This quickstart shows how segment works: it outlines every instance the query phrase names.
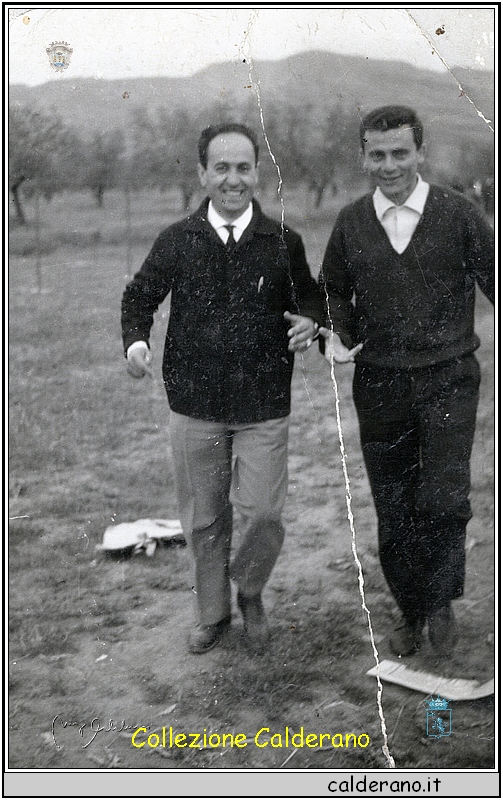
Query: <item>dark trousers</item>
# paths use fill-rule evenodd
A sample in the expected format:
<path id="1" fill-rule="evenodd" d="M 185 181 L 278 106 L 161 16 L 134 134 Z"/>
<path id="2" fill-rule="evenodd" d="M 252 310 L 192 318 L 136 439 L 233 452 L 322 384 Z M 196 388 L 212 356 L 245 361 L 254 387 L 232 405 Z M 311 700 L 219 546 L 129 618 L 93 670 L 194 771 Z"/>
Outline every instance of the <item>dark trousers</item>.
<path id="1" fill-rule="evenodd" d="M 406 619 L 412 620 L 424 617 L 462 595 L 464 586 L 466 525 L 471 516 L 469 497 L 470 485 L 470 459 L 475 427 L 480 371 L 476 357 L 469 355 L 455 360 L 420 369 L 397 370 L 358 364 L 354 373 L 353 396 L 359 419 L 362 449 L 378 518 L 379 555 L 386 580 Z"/>

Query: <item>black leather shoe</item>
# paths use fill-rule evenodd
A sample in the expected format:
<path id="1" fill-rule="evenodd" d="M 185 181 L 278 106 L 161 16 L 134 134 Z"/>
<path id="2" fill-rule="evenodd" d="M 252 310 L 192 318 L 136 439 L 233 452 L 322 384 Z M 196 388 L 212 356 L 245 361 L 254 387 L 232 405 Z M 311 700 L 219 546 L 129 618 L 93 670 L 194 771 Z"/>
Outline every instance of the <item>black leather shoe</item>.
<path id="1" fill-rule="evenodd" d="M 210 650 L 217 645 L 220 640 L 229 627 L 232 618 L 229 616 L 213 625 L 206 626 L 196 625 L 189 635 L 188 642 L 188 649 L 191 654 L 202 654 Z"/>
<path id="2" fill-rule="evenodd" d="M 428 633 L 431 644 L 437 655 L 442 658 L 448 658 L 452 656 L 453 650 L 458 638 L 458 628 L 456 620 L 450 604 L 444 606 L 428 616 Z"/>
<path id="3" fill-rule="evenodd" d="M 404 620 L 395 630 L 390 639 L 390 646 L 393 653 L 399 657 L 412 655 L 421 648 L 422 640 L 422 632 L 425 622 L 424 618 L 418 618 L 414 621 Z"/>
<path id="4" fill-rule="evenodd" d="M 244 626 L 244 630 L 248 644 L 255 652 L 260 653 L 264 651 L 269 640 L 270 633 L 266 615 L 263 606 L 260 594 L 251 597 L 247 597 L 238 592 L 237 601 L 238 606 L 243 616 Z"/>

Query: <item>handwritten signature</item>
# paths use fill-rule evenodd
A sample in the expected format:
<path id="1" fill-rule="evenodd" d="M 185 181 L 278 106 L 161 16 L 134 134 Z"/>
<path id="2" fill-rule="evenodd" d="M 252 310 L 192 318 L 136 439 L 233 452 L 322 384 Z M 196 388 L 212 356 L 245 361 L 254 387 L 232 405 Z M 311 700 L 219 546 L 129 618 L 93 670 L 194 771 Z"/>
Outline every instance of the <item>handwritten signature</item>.
<path id="1" fill-rule="evenodd" d="M 56 740 L 56 731 L 62 728 L 78 728 L 80 737 L 87 740 L 82 746 L 83 749 L 87 748 L 95 739 L 99 733 L 113 731 L 119 733 L 126 730 L 135 730 L 139 727 L 136 725 L 127 725 L 124 719 L 120 723 L 116 723 L 110 718 L 107 723 L 102 725 L 100 718 L 96 717 L 89 722 L 82 723 L 73 721 L 66 721 L 60 715 L 56 715 L 52 721 L 52 736 L 55 746 L 59 749 L 61 749 Z"/>

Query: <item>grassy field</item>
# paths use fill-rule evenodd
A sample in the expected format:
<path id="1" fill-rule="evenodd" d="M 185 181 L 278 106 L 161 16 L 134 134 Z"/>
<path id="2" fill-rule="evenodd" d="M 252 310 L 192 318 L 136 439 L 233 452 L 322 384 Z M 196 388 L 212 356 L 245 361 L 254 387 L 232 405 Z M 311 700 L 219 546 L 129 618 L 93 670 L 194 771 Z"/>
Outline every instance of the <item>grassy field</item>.
<path id="1" fill-rule="evenodd" d="M 202 658 L 185 654 L 185 633 L 191 621 L 190 572 L 187 550 L 175 547 L 158 549 L 153 558 L 110 559 L 96 549 L 107 526 L 139 518 L 177 518 L 168 444 L 168 408 L 159 372 L 168 310 L 166 303 L 159 311 L 152 338 L 155 372 L 153 381 L 132 381 L 126 374 L 120 336 L 119 301 L 128 277 L 139 268 L 158 230 L 180 217 L 177 196 L 151 194 L 133 198 L 131 233 L 127 234 L 122 196 L 109 194 L 101 211 L 87 195 L 65 195 L 41 206 L 38 225 L 34 207 L 28 207 L 29 226 L 12 228 L 9 274 L 9 519 L 9 690 L 10 767 L 24 769 L 267 769 L 384 768 L 375 682 L 364 674 L 374 664 L 352 556 L 329 368 L 313 348 L 295 364 L 290 451 L 290 488 L 285 514 L 288 538 L 265 595 L 274 635 L 271 651 L 251 660 L 240 642 L 237 616 L 227 644 Z M 469 527 L 466 595 L 457 604 L 462 634 L 459 654 L 443 671 L 451 676 L 486 680 L 492 675 L 494 650 L 493 614 L 494 406 L 492 307 L 479 297 L 477 313 L 483 379 L 473 463 L 473 519 Z M 391 751 L 399 768 L 480 769 L 493 766 L 492 700 L 455 705 L 452 737 L 442 740 L 425 739 L 422 695 L 387 685 L 383 700 Z M 134 750 L 125 730 L 102 731 L 90 742 L 76 728 L 95 718 L 133 725 L 173 725 L 178 730 L 243 731 L 250 735 L 263 726 L 301 726 L 316 731 L 368 732 L 372 745 L 358 752 L 297 750 L 286 768 L 287 751 L 251 748 L 230 752 Z M 361 457 L 351 394 L 351 367 L 337 371 L 359 553 L 364 567 L 366 591 L 381 657 L 388 658 L 387 631 L 396 614 L 378 564 L 373 509 Z M 302 234 L 313 273 L 317 273 L 340 199 L 315 216 L 306 201 L 286 197 L 286 220 Z M 417 669 L 429 668 L 427 647 L 410 662 Z M 279 205 L 267 196 L 263 205 L 278 216 Z"/>

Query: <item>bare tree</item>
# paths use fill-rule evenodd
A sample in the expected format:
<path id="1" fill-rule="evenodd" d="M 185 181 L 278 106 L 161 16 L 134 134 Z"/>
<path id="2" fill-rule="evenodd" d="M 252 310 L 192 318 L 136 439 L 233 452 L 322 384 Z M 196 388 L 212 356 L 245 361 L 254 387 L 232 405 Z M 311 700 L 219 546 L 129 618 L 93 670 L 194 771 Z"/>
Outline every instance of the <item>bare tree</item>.
<path id="1" fill-rule="evenodd" d="M 48 200 L 56 192 L 62 190 L 72 183 L 74 176 L 73 166 L 75 153 L 79 151 L 77 134 L 70 128 L 66 126 L 57 114 L 41 111 L 27 106 L 15 105 L 9 108 L 9 129 L 8 133 L 9 151 L 9 189 L 11 193 L 16 213 L 16 218 L 19 224 L 26 224 L 22 193 L 27 196 L 36 193 L 42 193 Z"/>
<path id="2" fill-rule="evenodd" d="M 138 113 L 134 119 L 133 136 L 133 162 L 135 175 L 140 179 L 143 185 L 157 186 L 162 192 L 171 187 L 178 187 L 181 193 L 183 210 L 189 210 L 192 197 L 198 186 L 197 167 L 197 144 L 200 124 L 198 118 L 183 110 L 159 108 L 152 114 Z"/>
<path id="3" fill-rule="evenodd" d="M 341 106 L 326 109 L 314 106 L 302 107 L 289 101 L 268 107 L 266 117 L 268 121 L 268 135 L 272 149 L 277 158 L 284 181 L 293 184 L 303 184 L 309 192 L 314 193 L 314 207 L 319 208 L 324 197 L 326 189 L 330 187 L 335 194 L 339 184 L 343 184 L 354 167 L 355 131 L 356 123 L 348 112 Z"/>
<path id="4" fill-rule="evenodd" d="M 96 131 L 86 149 L 86 161 L 82 178 L 83 186 L 91 190 L 100 209 L 103 205 L 103 199 L 105 191 L 118 187 L 121 183 L 123 160 L 125 145 L 125 137 L 123 132 L 117 128 L 110 131 Z"/>

